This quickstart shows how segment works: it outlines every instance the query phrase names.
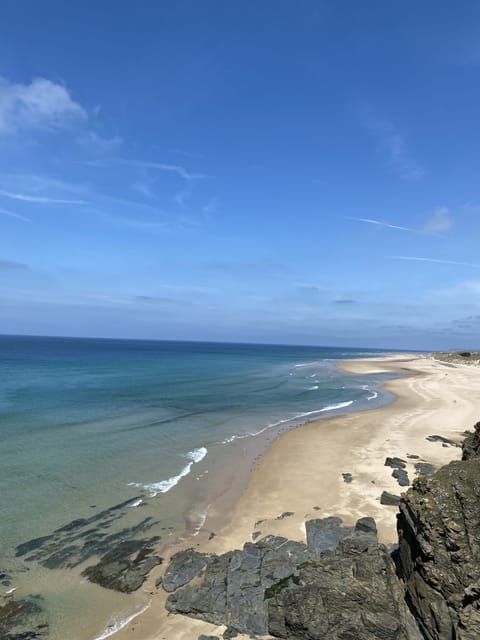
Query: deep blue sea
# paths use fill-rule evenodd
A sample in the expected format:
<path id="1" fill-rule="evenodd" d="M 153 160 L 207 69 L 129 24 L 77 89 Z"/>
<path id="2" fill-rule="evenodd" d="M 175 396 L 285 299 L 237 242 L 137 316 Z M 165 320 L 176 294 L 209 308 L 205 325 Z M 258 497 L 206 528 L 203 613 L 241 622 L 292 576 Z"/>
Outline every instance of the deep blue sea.
<path id="1" fill-rule="evenodd" d="M 226 482 L 225 467 L 229 468 L 228 482 L 232 482 L 232 466 L 244 464 L 236 455 L 240 444 L 312 419 L 345 411 L 365 409 L 389 400 L 379 389 L 387 375 L 352 375 L 334 367 L 336 360 L 378 355 L 381 351 L 356 349 L 180 342 L 0 336 L 0 542 L 0 573 L 8 574 L 1 589 L 17 588 L 16 598 L 31 593 L 40 594 L 49 627 L 42 628 L 43 637 L 55 640 L 91 640 L 109 635 L 102 631 L 144 604 L 141 595 L 123 596 L 88 583 L 79 577 L 82 566 L 49 568 L 32 559 L 15 555 L 19 544 L 52 532 L 75 519 L 88 517 L 125 502 L 112 526 L 114 531 L 130 530 L 137 536 L 137 524 L 150 517 L 149 535 L 160 534 L 163 541 L 198 532 L 205 519 L 206 508 Z"/>

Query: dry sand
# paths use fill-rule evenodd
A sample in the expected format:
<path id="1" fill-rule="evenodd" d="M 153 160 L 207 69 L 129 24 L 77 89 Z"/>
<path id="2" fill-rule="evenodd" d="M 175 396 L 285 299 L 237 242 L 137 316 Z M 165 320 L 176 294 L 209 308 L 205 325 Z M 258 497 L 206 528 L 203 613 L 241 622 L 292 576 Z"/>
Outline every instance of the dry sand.
<path id="1" fill-rule="evenodd" d="M 308 519 L 338 514 L 348 526 L 364 515 L 374 516 L 382 543 L 396 542 L 396 507 L 382 506 L 379 499 L 383 490 L 398 494 L 403 490 L 391 475 L 392 469 L 384 465 L 386 456 L 397 456 L 407 461 L 407 470 L 411 481 L 415 476 L 414 465 L 419 459 L 408 459 L 406 454 L 414 454 L 437 467 L 461 456 L 461 449 L 426 440 L 428 435 L 440 435 L 460 442 L 464 431 L 480 419 L 480 368 L 449 365 L 423 356 L 402 354 L 383 358 L 342 361 L 341 367 L 356 374 L 384 371 L 405 371 L 406 376 L 386 382 L 385 388 L 397 397 L 389 406 L 312 422 L 287 432 L 277 438 L 269 450 L 259 461 L 249 480 L 246 490 L 235 507 L 232 519 L 209 541 L 206 534 L 194 538 L 194 545 L 200 550 L 219 553 L 242 546 L 244 542 L 251 541 L 253 531 L 260 531 L 261 535 L 276 534 L 299 540 L 305 540 L 304 522 Z M 221 636 L 224 629 L 176 615 L 167 615 L 164 608 L 165 594 L 161 588 L 155 589 L 155 580 L 164 571 L 164 566 L 151 573 L 145 587 L 153 598 L 148 610 L 115 635 L 112 640 L 196 640 L 201 633 Z M 342 473 L 351 473 L 354 479 L 349 484 L 343 480 Z M 209 515 L 214 520 L 219 515 L 214 508 Z M 283 512 L 294 512 L 289 516 L 277 519 Z M 206 530 L 212 530 L 207 519 Z"/>

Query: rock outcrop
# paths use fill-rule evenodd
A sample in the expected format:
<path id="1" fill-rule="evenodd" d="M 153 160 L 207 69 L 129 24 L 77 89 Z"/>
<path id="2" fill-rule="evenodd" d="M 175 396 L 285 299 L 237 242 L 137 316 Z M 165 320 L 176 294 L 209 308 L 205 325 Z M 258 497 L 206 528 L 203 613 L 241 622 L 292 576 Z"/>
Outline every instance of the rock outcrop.
<path id="1" fill-rule="evenodd" d="M 480 634 L 480 423 L 476 423 L 475 433 L 468 435 L 464 443 L 462 461 L 451 462 L 429 477 L 421 476 L 401 501 L 398 521 L 399 543 L 399 574 L 406 585 L 406 598 L 417 620 L 424 637 L 428 640 L 479 640 Z"/>
<path id="2" fill-rule="evenodd" d="M 401 586 L 395 575 L 395 567 L 386 548 L 378 543 L 375 522 L 370 518 L 362 518 L 354 528 L 343 527 L 339 517 L 307 521 L 307 544 L 290 541 L 282 537 L 268 536 L 256 543 L 246 543 L 243 548 L 220 556 L 201 554 L 192 550 L 180 552 L 174 556 L 166 575 L 167 590 L 171 591 L 178 584 L 184 583 L 172 591 L 167 600 L 167 609 L 216 624 L 226 625 L 230 631 L 278 638 L 319 640 L 327 638 L 331 640 L 416 640 L 420 638 L 410 613 L 403 599 Z"/>
<path id="3" fill-rule="evenodd" d="M 478 640 L 480 636 L 480 421 L 474 433 L 465 435 L 462 460 L 453 462 L 436 471 L 428 463 L 417 463 L 416 470 L 420 474 L 406 494 L 399 497 L 383 492 L 381 504 L 399 503 L 398 525 L 399 547 L 392 553 L 377 541 L 375 522 L 370 518 L 361 518 L 354 527 L 343 527 L 341 519 L 332 517 L 308 521 L 306 525 L 307 544 L 270 536 L 220 556 L 183 551 L 173 557 L 164 582 L 168 591 L 167 610 L 228 627 L 223 637 L 233 637 L 238 632 L 255 637 L 259 635 L 296 640 Z M 402 470 L 402 460 L 392 459 L 385 463 Z"/>

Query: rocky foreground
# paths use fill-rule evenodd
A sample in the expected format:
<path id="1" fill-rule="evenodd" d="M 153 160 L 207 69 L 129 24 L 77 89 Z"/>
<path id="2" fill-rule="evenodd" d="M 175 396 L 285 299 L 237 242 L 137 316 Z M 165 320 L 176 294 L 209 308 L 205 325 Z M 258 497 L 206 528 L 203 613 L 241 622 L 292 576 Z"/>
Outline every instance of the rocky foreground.
<path id="1" fill-rule="evenodd" d="M 306 523 L 307 543 L 295 542 L 282 537 L 270 536 L 220 556 L 188 550 L 180 552 L 173 557 L 163 579 L 163 587 L 168 593 L 167 610 L 228 627 L 224 639 L 242 633 L 252 637 L 263 636 L 293 640 L 478 640 L 480 636 L 480 422 L 475 429 L 464 441 L 462 461 L 451 462 L 430 476 L 420 476 L 400 501 L 398 519 L 399 547 L 393 551 L 378 543 L 375 522 L 370 518 L 362 518 L 352 527 L 344 527 L 338 518 L 311 520 Z"/>

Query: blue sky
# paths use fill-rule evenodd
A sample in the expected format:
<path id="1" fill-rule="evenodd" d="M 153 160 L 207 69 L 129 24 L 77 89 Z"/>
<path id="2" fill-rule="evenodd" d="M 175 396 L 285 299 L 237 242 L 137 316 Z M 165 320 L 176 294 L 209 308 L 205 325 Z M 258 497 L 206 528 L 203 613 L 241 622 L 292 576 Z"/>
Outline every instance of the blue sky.
<path id="1" fill-rule="evenodd" d="M 75 2 L 4 0 L 0 14 L 0 333 L 237 341 L 416 348 L 480 347 L 480 183 L 479 179 L 480 5 L 477 1 L 435 2 L 324 1 L 202 2 Z"/>

